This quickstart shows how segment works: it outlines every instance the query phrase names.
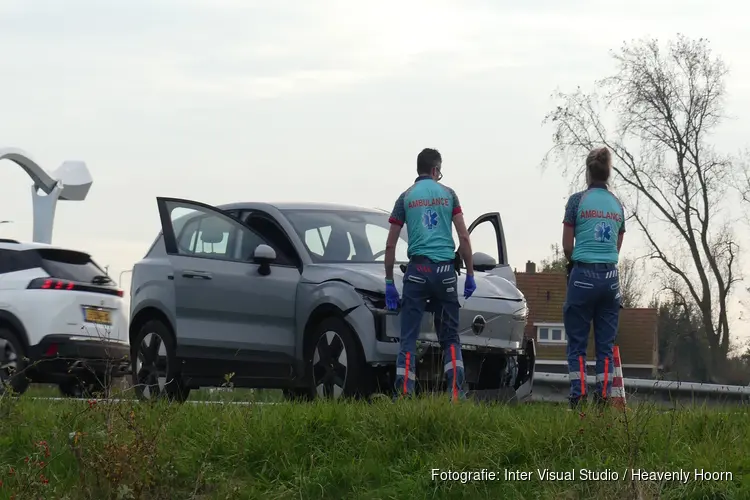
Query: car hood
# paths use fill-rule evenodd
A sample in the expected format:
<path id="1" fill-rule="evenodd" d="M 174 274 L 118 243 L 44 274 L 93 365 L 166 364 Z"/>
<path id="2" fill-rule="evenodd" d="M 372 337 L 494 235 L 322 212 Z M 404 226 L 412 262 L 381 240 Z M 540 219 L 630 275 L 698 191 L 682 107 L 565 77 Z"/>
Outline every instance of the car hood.
<path id="1" fill-rule="evenodd" d="M 332 280 L 344 281 L 355 287 L 378 293 L 385 293 L 385 271 L 382 264 L 368 264 L 340 263 L 335 264 L 315 264 L 306 266 L 302 277 L 304 282 L 319 283 Z M 475 297 L 492 298 L 512 300 L 523 300 L 524 296 L 513 283 L 501 277 L 482 272 L 475 272 L 476 290 L 473 295 Z M 402 294 L 403 274 L 398 265 L 394 265 L 394 282 L 398 290 Z M 465 274 L 458 275 L 459 294 L 463 292 Z"/>

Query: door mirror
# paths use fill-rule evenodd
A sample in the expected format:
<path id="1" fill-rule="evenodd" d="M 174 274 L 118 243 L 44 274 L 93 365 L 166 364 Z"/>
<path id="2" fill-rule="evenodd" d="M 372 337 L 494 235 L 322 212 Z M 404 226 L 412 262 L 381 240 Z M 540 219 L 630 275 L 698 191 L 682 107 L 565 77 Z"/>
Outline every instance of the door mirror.
<path id="1" fill-rule="evenodd" d="M 473 255 L 473 261 L 474 269 L 481 272 L 485 272 L 489 271 L 493 269 L 497 266 L 497 263 L 493 257 L 489 255 L 482 252 L 475 252 Z"/>
<path id="2" fill-rule="evenodd" d="M 276 253 L 274 249 L 269 246 L 264 244 L 259 244 L 256 248 L 253 254 L 253 262 L 259 264 L 258 272 L 262 275 L 266 275 L 270 274 L 270 264 L 277 259 Z"/>

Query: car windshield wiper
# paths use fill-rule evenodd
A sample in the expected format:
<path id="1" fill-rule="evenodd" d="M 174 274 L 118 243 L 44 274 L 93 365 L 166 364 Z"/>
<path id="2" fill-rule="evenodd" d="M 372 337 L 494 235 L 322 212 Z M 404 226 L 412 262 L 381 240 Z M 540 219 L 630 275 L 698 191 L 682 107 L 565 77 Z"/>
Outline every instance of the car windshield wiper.
<path id="1" fill-rule="evenodd" d="M 104 275 L 96 275 L 91 281 L 92 283 L 97 284 L 98 284 L 110 283 L 114 281 L 108 276 Z"/>

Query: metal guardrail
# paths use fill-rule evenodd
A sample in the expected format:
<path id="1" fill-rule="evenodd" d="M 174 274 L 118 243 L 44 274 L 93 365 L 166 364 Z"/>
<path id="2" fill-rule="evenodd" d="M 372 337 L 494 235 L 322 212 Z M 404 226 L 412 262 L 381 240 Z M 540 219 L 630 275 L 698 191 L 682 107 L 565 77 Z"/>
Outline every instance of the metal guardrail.
<path id="1" fill-rule="evenodd" d="M 750 402 L 750 386 L 740 386 L 664 380 L 629 378 L 623 378 L 623 384 L 627 396 L 636 400 L 645 400 L 668 401 L 702 400 L 709 403 L 726 401 L 739 402 Z M 534 383 L 532 399 L 542 401 L 565 401 L 570 382 L 567 374 L 555 373 L 543 373 L 537 372 L 534 376 Z M 587 376 L 587 384 L 593 386 L 595 382 L 595 376 Z"/>
<path id="2" fill-rule="evenodd" d="M 708 394 L 732 394 L 750 396 L 750 386 L 738 386 L 664 380 L 629 378 L 623 378 L 623 385 L 625 386 L 626 392 L 630 389 L 635 389 L 658 392 L 665 391 L 669 391 Z M 542 373 L 536 372 L 534 378 L 534 384 L 540 383 L 554 385 L 563 385 L 567 386 L 569 383 L 569 378 L 567 374 L 552 373 Z M 587 384 L 595 384 L 595 376 L 587 376 Z"/>

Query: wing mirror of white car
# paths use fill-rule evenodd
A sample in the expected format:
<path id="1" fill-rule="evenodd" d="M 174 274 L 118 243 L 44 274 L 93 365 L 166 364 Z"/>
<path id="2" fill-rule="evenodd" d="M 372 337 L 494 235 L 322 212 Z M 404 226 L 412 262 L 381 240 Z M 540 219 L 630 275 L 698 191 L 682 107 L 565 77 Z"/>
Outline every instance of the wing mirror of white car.
<path id="1" fill-rule="evenodd" d="M 481 272 L 485 272 L 489 271 L 493 269 L 497 266 L 497 263 L 492 256 L 489 255 L 482 252 L 475 252 L 473 255 L 473 263 L 474 269 Z"/>
<path id="2" fill-rule="evenodd" d="M 264 276 L 270 274 L 270 265 L 277 257 L 275 250 L 269 246 L 261 243 L 255 250 L 253 254 L 253 262 L 259 264 L 258 273 Z"/>

